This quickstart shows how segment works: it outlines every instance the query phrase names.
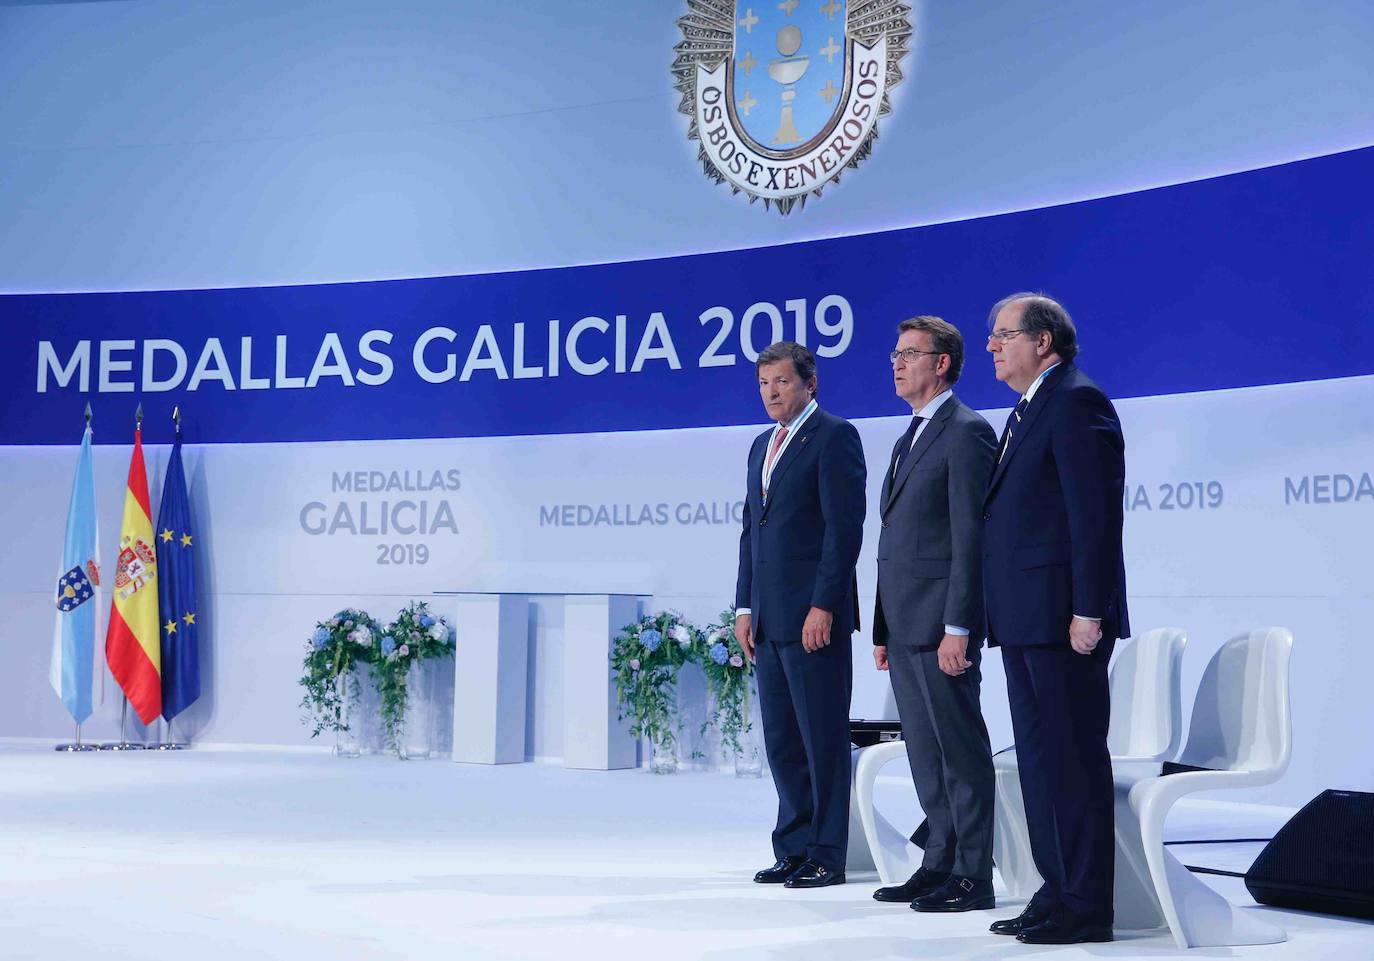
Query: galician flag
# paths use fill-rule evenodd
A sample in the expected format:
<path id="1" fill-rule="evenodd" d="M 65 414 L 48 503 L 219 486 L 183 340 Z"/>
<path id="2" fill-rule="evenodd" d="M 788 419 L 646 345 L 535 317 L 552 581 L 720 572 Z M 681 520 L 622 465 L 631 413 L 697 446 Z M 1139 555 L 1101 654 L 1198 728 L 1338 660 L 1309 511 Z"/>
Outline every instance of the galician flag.
<path id="1" fill-rule="evenodd" d="M 200 675 L 198 663 L 198 612 L 195 567 L 195 545 L 193 537 L 191 512 L 183 466 L 181 436 L 178 432 L 164 480 L 158 519 L 158 551 L 161 576 L 157 579 L 160 614 L 162 687 L 162 715 L 169 722 L 200 696 Z"/>
<path id="2" fill-rule="evenodd" d="M 106 656 L 111 672 L 142 722 L 149 725 L 161 712 L 160 644 L 158 619 L 157 566 L 146 471 L 141 445 L 141 428 L 136 433 L 125 495 L 113 599 L 106 642 Z"/>
<path id="3" fill-rule="evenodd" d="M 83 724 L 99 701 L 103 683 L 96 640 L 101 631 L 102 593 L 97 559 L 99 554 L 91 449 L 92 430 L 88 424 L 83 437 L 69 505 L 64 545 L 57 578 L 55 600 L 57 611 L 50 667 L 50 680 L 53 688 L 77 724 Z"/>

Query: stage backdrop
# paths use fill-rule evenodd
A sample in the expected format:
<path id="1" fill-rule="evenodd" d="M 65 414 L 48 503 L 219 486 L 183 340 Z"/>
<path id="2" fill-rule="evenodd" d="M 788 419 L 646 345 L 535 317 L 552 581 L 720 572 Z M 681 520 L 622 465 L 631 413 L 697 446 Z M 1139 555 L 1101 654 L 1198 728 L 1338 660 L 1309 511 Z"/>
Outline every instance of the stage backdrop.
<path id="1" fill-rule="evenodd" d="M 0 7 L 0 144 L 1 294 L 0 519 L 14 561 L 0 589 L 0 736 L 67 737 L 70 724 L 47 684 L 52 582 L 85 404 L 95 409 L 97 493 L 104 545 L 114 546 L 136 404 L 142 404 L 154 504 L 180 407 L 201 562 L 203 698 L 185 714 L 186 730 L 205 743 L 300 744 L 298 662 L 313 622 L 350 603 L 386 620 L 407 600 L 449 590 L 532 592 L 529 756 L 560 756 L 561 591 L 639 592 L 704 624 L 731 602 L 746 449 L 763 424 L 751 362 L 777 336 L 803 340 L 819 353 L 821 403 L 858 423 L 870 466 L 870 500 L 908 412 L 892 395 L 887 355 L 902 317 L 934 312 L 960 325 L 970 349 L 960 394 L 1000 430 L 1014 395 L 993 379 L 983 347 L 988 306 L 1013 289 L 1043 289 L 1063 299 L 1080 323 L 1083 366 L 1117 399 L 1127 436 L 1126 542 L 1134 624 L 1186 627 L 1185 707 L 1209 656 L 1232 634 L 1275 623 L 1294 629 L 1294 764 L 1287 778 L 1249 797 L 1299 803 L 1326 786 L 1374 790 L 1368 743 L 1374 598 L 1363 574 L 1374 529 L 1373 208 L 1368 199 L 1374 161 L 1374 144 L 1374 81 L 1360 52 L 1374 31 L 1366 4 L 1257 4 L 1238 16 L 1181 4 L 1136 17 L 1092 3 L 1006 3 L 993 18 L 959 4 L 918 6 L 912 55 L 872 158 L 804 210 L 780 219 L 702 178 L 667 71 L 683 5 L 534 3 L 474 16 L 432 1 L 394 12 L 350 0 L 331 5 L 328 25 L 306 5 L 148 3 Z M 854 715 L 887 714 L 891 698 L 858 636 Z M 985 708 L 998 746 L 1011 741 L 998 657 L 986 662 Z M 859 577 L 866 622 L 872 606 L 876 520 L 870 515 Z M 1002 69 L 1037 44 L 1059 50 L 1054 69 Z M 96 738 L 116 730 L 112 698 L 89 725 Z"/>

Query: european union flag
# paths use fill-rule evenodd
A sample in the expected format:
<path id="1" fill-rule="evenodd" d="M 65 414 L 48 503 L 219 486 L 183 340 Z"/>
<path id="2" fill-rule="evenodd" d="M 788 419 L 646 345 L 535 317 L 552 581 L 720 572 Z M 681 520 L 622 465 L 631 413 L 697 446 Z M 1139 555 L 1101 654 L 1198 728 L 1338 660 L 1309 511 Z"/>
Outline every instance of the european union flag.
<path id="1" fill-rule="evenodd" d="M 169 722 L 200 696 L 197 634 L 199 625 L 195 570 L 195 545 L 191 513 L 183 466 L 181 437 L 178 433 L 165 476 L 156 532 L 159 575 L 157 579 L 161 645 L 162 714 Z"/>

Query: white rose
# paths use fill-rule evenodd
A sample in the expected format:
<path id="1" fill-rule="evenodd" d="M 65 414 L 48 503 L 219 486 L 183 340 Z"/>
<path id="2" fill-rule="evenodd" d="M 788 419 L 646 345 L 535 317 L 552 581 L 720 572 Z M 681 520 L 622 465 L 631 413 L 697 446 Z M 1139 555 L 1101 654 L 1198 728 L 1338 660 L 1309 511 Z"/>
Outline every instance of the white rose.
<path id="1" fill-rule="evenodd" d="M 448 633 L 446 625 L 437 622 L 429 628 L 429 634 L 435 641 L 446 641 Z"/>
<path id="2" fill-rule="evenodd" d="M 689 644 L 691 639 L 690 633 L 684 625 L 680 624 L 676 624 L 670 629 L 669 634 L 671 638 L 680 644 Z"/>

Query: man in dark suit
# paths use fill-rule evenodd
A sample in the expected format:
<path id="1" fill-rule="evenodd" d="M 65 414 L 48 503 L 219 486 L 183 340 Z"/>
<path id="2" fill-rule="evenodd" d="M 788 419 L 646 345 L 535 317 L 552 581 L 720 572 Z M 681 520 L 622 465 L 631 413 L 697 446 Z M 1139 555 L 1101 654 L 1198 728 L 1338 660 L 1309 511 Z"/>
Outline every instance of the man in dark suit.
<path id="1" fill-rule="evenodd" d="M 759 392 L 774 427 L 755 439 L 749 455 L 736 596 L 736 638 L 755 664 L 766 751 L 779 799 L 779 812 L 772 839 L 776 863 L 755 875 L 755 881 L 805 888 L 843 883 L 848 836 L 850 765 L 849 712 L 852 683 L 851 634 L 858 626 L 856 569 L 865 511 L 865 467 L 860 439 L 853 425 L 817 407 L 815 360 L 805 346 L 781 341 L 761 351 L 756 366 Z"/>
<path id="2" fill-rule="evenodd" d="M 1113 781 L 1106 739 L 1109 725 L 1108 663 L 1115 640 L 1129 634 L 1122 539 L 1123 518 L 1124 442 L 1118 416 L 1105 393 L 1073 364 L 1078 348 L 1074 324 L 1062 306 L 1043 295 L 1023 293 L 1004 298 L 991 312 L 988 345 L 998 378 L 1021 395 L 1006 427 L 984 505 L 984 589 L 989 643 L 1002 645 L 1019 770 L 1033 856 L 1044 883 L 1019 917 L 995 923 L 991 929 L 1029 943 L 1052 944 L 1110 941 L 1113 913 Z"/>
<path id="3" fill-rule="evenodd" d="M 875 664 L 879 670 L 889 670 L 913 778 L 929 828 L 922 866 L 905 884 L 880 888 L 873 895 L 879 901 L 906 901 L 917 911 L 965 911 L 993 907 L 992 858 L 994 773 L 988 734 L 980 706 L 982 624 L 982 503 L 996 455 L 996 435 L 986 421 L 951 392 L 964 364 L 964 342 L 957 328 L 939 318 L 922 316 L 901 322 L 892 359 L 895 392 L 911 407 L 913 418 L 896 445 L 882 487 L 877 593 L 873 633 Z"/>

